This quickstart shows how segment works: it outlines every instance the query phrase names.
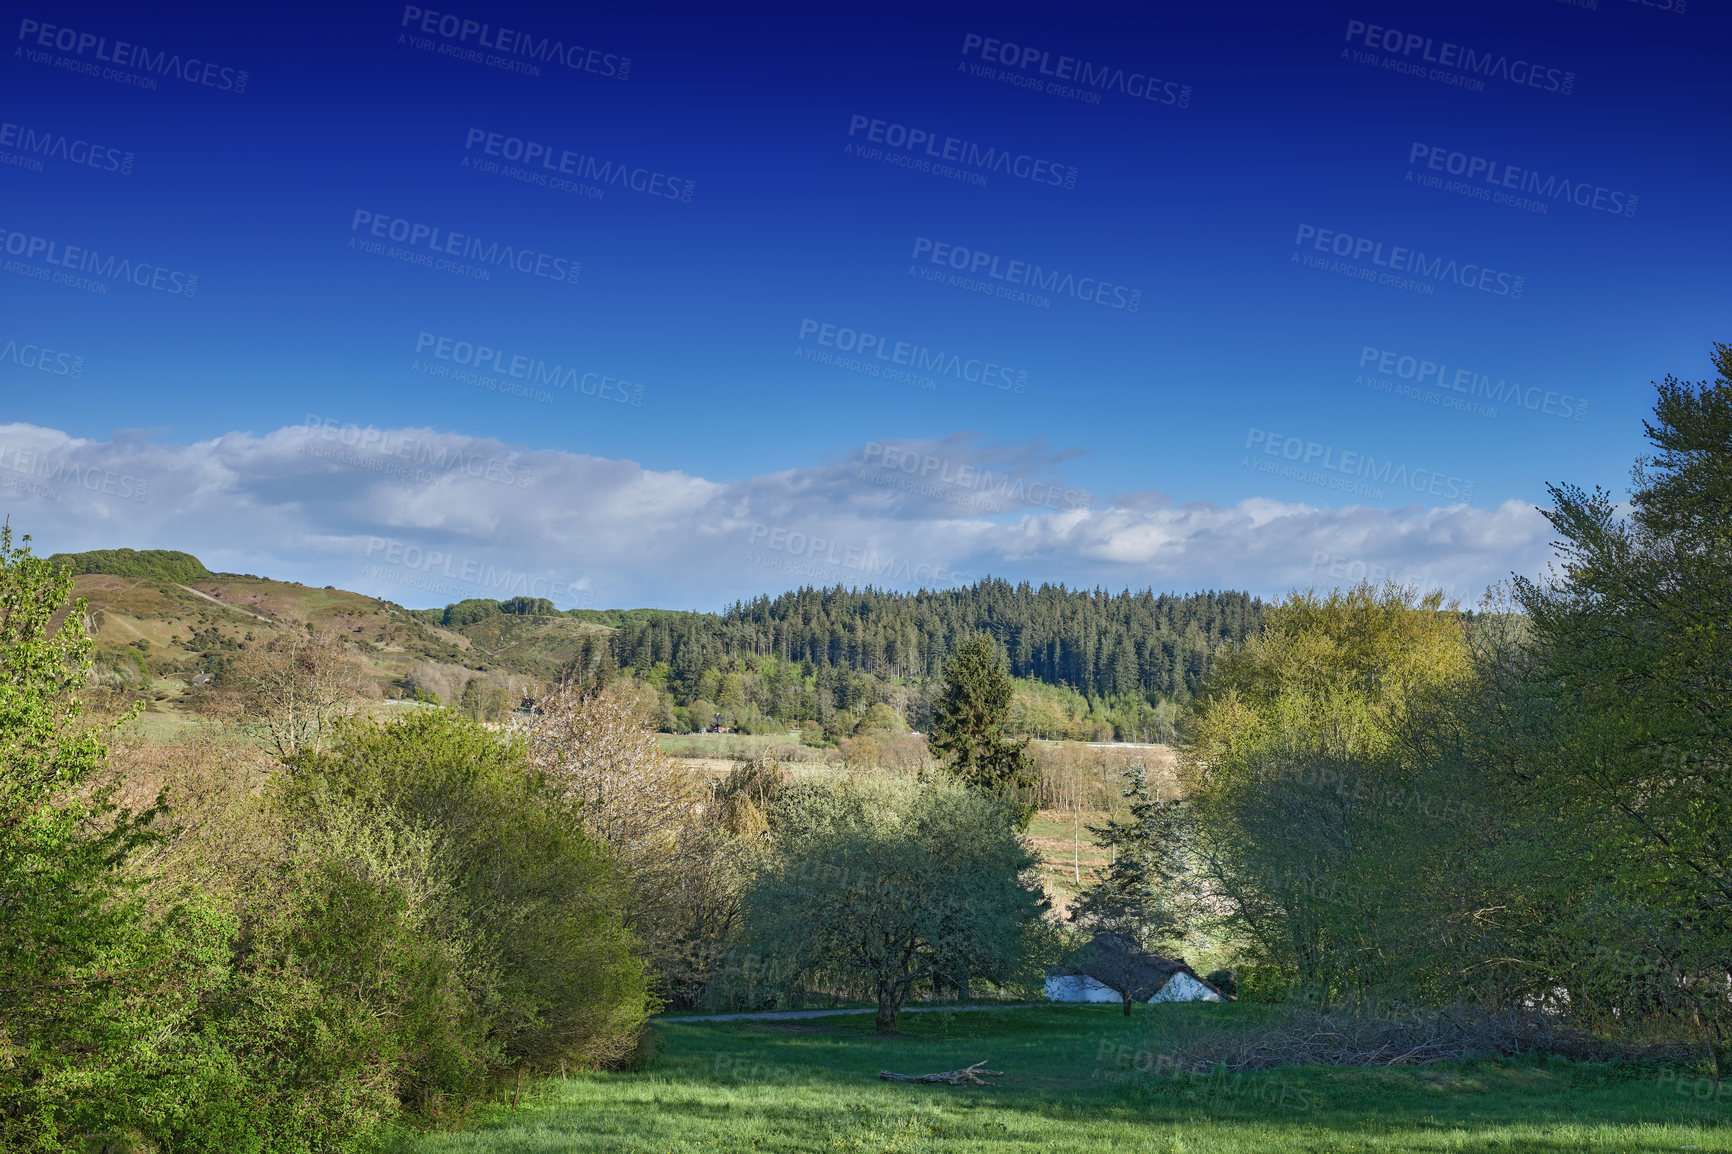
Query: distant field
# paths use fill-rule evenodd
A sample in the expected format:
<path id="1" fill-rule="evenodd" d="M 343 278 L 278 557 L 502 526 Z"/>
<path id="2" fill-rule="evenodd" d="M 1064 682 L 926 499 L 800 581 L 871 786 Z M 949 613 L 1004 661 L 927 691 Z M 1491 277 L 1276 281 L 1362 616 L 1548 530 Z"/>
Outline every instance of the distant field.
<path id="1" fill-rule="evenodd" d="M 657 735 L 661 748 L 670 755 L 683 758 L 744 760 L 769 754 L 786 759 L 809 760 L 828 760 L 839 756 L 836 751 L 803 746 L 795 734 L 744 735 L 740 734 L 664 734 Z"/>
<path id="2" fill-rule="evenodd" d="M 1681 1083 L 1645 1067 L 1509 1061 L 1389 1068 L 1295 1067 L 1242 1075 L 1172 1076 L 1137 1070 L 1185 1035 L 1257 1018 L 1262 1006 L 1142 1006 L 1128 1023 L 1115 1007 L 1074 1006 L 904 1017 L 898 1038 L 877 1039 L 868 1016 L 771 1023 L 659 1025 L 662 1052 L 647 1071 L 549 1080 L 527 1085 L 520 1107 L 484 1110 L 472 1131 L 425 1136 L 412 1148 L 419 1154 L 550 1154 L 569 1151 L 1124 1151 L 1209 1154 L 1286 1154 L 1290 1152 L 1506 1151 L 1557 1154 L 1578 1151 L 1732 1151 L 1732 1101 L 1700 1101 Z M 956 1068 L 982 1059 L 1005 1074 L 993 1088 L 899 1085 L 877 1079 L 880 1068 L 915 1074 Z"/>
<path id="3" fill-rule="evenodd" d="M 1176 752 L 1164 745 L 1088 744 L 1078 742 L 1036 741 L 1031 744 L 1037 761 L 1049 776 L 1071 774 L 1087 786 L 1076 793 L 1077 804 L 1040 809 L 1027 832 L 1043 860 L 1042 881 L 1057 913 L 1062 915 L 1081 886 L 1090 881 L 1090 872 L 1109 860 L 1087 827 L 1100 825 L 1111 815 L 1105 803 L 1117 801 L 1122 784 L 1118 774 L 1125 765 L 1139 761 L 1147 766 L 1152 787 L 1169 797 L 1176 789 Z M 693 772 L 720 778 L 739 760 L 766 755 L 780 758 L 796 776 L 813 771 L 842 771 L 842 755 L 835 749 L 801 746 L 793 735 L 705 734 L 661 734 L 658 740 L 664 752 L 679 759 Z"/>

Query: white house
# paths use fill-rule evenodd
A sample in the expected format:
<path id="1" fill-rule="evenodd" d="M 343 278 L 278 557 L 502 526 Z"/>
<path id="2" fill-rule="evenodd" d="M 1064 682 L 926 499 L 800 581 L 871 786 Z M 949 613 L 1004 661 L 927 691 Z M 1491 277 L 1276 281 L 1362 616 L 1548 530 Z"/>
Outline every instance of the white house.
<path id="1" fill-rule="evenodd" d="M 1129 988 L 1133 1000 L 1150 1003 L 1193 1001 L 1223 1002 L 1228 999 L 1181 960 L 1158 956 L 1117 935 L 1101 934 L 1082 950 L 1070 965 L 1048 968 L 1045 978 L 1045 997 L 1055 1002 L 1122 1002 L 1121 989 Z"/>

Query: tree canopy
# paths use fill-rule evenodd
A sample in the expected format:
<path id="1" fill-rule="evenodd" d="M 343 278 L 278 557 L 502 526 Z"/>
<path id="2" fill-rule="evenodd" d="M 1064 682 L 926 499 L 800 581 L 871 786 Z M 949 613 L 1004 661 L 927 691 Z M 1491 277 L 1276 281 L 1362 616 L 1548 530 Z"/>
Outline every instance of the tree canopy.
<path id="1" fill-rule="evenodd" d="M 775 851 L 745 892 L 743 949 L 775 968 L 863 987 L 878 1003 L 877 1029 L 893 1032 L 902 1005 L 917 982 L 941 983 L 966 990 L 975 979 L 1005 982 L 1019 977 L 1037 955 L 1044 905 L 1036 873 L 1038 857 L 1016 831 L 1016 812 L 1004 803 L 946 779 L 860 778 L 839 782 L 804 782 L 781 789 L 770 807 Z"/>

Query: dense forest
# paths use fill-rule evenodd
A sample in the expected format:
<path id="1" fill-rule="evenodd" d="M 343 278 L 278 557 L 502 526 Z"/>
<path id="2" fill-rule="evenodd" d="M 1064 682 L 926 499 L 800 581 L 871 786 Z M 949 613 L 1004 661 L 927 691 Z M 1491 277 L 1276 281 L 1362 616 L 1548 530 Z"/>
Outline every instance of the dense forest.
<path id="1" fill-rule="evenodd" d="M 718 615 L 651 611 L 571 611 L 571 615 L 614 627 L 604 651 L 599 639 L 586 643 L 569 668 L 578 677 L 623 670 L 657 689 L 664 729 L 688 732 L 718 724 L 754 733 L 797 727 L 831 741 L 878 726 L 887 705 L 903 724 L 921 730 L 929 721 L 933 687 L 958 645 L 978 632 L 992 635 L 1019 685 L 1011 726 L 1024 735 L 1107 740 L 1171 740 L 1177 716 L 1209 671 L 1214 657 L 1260 631 L 1264 605 L 1246 593 L 1210 592 L 1181 596 L 1017 584 L 990 578 L 966 588 L 904 594 L 873 589 L 807 588 L 732 605 Z"/>
<path id="2" fill-rule="evenodd" d="M 805 725 L 831 742 L 882 722 L 886 705 L 905 724 L 919 730 L 928 720 L 932 688 L 959 644 L 979 632 L 993 636 L 1019 685 L 1011 723 L 1016 732 L 1035 736 L 1119 740 L 1169 740 L 1176 717 L 1208 674 L 1215 657 L 1261 631 L 1264 604 L 1246 593 L 1212 591 L 1186 595 L 1079 589 L 987 579 L 967 588 L 900 593 L 870 588 L 807 588 L 733 604 L 719 614 L 643 609 L 566 611 L 569 617 L 612 628 L 610 636 L 585 637 L 565 671 L 574 678 L 633 676 L 657 690 L 663 728 L 681 733 L 714 726 L 766 733 Z M 432 623 L 461 629 L 491 614 L 549 614 L 551 603 L 520 598 L 498 602 L 478 599 L 415 612 Z"/>
<path id="3" fill-rule="evenodd" d="M 1213 655 L 1259 631 L 1263 603 L 1241 592 L 1208 592 L 1189 595 L 1071 590 L 1062 585 L 1015 584 L 990 578 L 966 588 L 904 594 L 873 589 L 807 588 L 732 605 L 718 616 L 683 614 L 619 623 L 611 645 L 617 665 L 646 669 L 666 663 L 674 687 L 694 687 L 704 672 L 737 657 L 769 656 L 818 668 L 836 667 L 888 680 L 925 681 L 937 676 L 958 645 L 976 632 L 990 633 L 1007 654 L 1012 675 L 1070 687 L 1089 697 L 1145 696 L 1148 700 L 1187 700 L 1206 674 Z"/>

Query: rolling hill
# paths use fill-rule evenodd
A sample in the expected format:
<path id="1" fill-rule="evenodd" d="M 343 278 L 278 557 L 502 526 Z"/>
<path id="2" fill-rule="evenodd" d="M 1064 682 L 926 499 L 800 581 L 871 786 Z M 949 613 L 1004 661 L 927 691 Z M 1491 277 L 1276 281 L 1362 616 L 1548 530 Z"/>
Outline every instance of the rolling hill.
<path id="1" fill-rule="evenodd" d="M 88 604 L 86 626 L 96 643 L 98 672 L 104 681 L 142 691 L 159 708 L 175 708 L 201 674 L 216 677 L 247 648 L 265 643 L 280 631 L 313 627 L 337 632 L 353 645 L 383 697 L 410 698 L 431 694 L 452 703 L 472 676 L 514 691 L 551 677 L 576 654 L 584 636 L 610 633 L 608 627 L 557 616 L 498 614 L 459 628 L 446 628 L 390 601 L 329 587 L 317 588 L 245 574 L 211 573 L 186 553 L 156 557 L 119 550 L 53 557 L 75 569 L 74 592 Z"/>

